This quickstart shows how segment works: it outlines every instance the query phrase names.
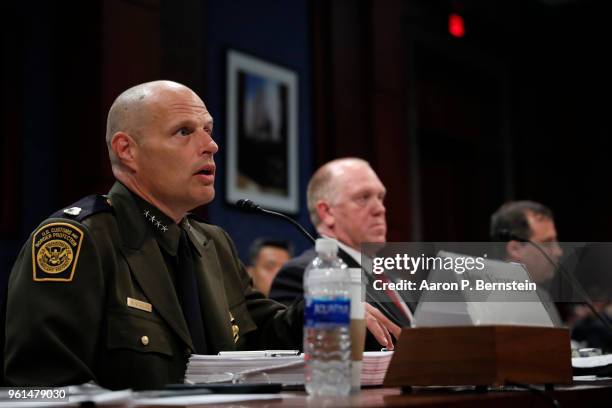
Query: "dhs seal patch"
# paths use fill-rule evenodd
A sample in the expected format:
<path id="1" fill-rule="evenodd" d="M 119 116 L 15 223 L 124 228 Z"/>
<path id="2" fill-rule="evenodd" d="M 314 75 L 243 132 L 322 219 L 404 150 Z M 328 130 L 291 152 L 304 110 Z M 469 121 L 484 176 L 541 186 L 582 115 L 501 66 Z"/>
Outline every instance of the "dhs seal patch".
<path id="1" fill-rule="evenodd" d="M 33 237 L 32 244 L 32 249 L 33 281 L 61 281 L 68 282 L 72 281 L 76 267 L 83 238 L 83 232 L 78 228 L 68 223 L 58 222 L 45 225 L 36 231 Z"/>

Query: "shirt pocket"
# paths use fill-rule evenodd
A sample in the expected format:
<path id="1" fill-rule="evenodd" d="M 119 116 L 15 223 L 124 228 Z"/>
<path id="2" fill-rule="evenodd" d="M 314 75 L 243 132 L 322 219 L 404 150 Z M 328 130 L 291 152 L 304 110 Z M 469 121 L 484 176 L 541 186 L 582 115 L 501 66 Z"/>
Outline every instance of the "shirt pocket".
<path id="1" fill-rule="evenodd" d="M 107 346 L 109 350 L 126 349 L 143 353 L 158 353 L 169 356 L 173 356 L 173 348 L 169 338 L 169 333 L 163 322 L 125 312 L 119 312 L 113 311 L 108 314 Z"/>

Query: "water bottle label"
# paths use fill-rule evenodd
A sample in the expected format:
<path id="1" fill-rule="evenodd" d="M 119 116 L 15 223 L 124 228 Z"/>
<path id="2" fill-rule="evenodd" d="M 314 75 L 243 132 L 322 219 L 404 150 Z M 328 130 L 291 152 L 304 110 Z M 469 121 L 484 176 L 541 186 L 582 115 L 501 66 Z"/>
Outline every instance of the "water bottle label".
<path id="1" fill-rule="evenodd" d="M 307 299 L 305 307 L 305 323 L 306 327 L 313 328 L 330 327 L 344 325 L 348 325 L 350 321 L 350 299 L 342 298 L 336 299 Z"/>

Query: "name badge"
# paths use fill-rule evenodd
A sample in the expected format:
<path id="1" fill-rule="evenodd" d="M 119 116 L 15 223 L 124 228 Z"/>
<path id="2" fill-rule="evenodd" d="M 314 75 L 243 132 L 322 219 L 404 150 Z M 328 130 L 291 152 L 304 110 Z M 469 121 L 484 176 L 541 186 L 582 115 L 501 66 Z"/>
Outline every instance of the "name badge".
<path id="1" fill-rule="evenodd" d="M 135 299 L 128 297 L 127 298 L 127 306 L 147 312 L 151 313 L 152 311 L 152 305 L 149 303 Z"/>

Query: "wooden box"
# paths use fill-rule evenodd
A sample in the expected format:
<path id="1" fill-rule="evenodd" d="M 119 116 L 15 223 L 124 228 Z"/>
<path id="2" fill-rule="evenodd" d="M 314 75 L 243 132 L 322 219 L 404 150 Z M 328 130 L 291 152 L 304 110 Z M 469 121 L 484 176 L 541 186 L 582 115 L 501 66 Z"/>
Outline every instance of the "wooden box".
<path id="1" fill-rule="evenodd" d="M 568 329 L 541 327 L 517 326 L 467 326 L 463 327 L 443 327 L 409 328 L 403 329 L 384 380 L 384 386 L 476 385 L 502 385 L 510 382 L 526 384 L 570 384 L 572 380 L 570 338 Z"/>

